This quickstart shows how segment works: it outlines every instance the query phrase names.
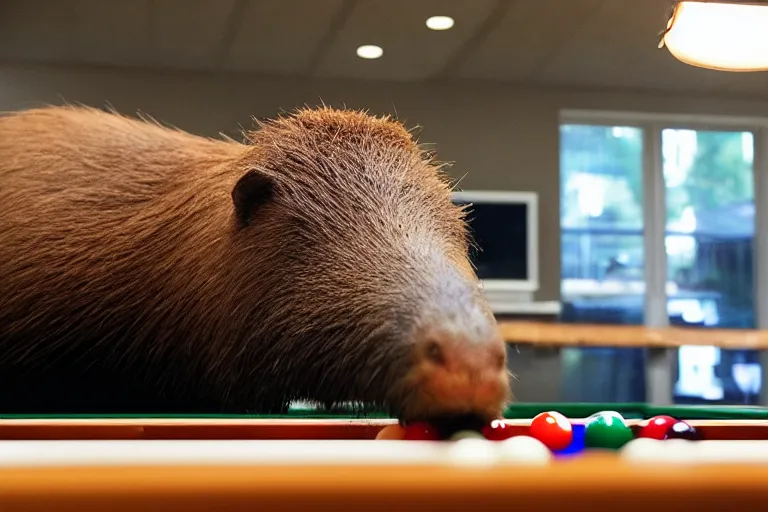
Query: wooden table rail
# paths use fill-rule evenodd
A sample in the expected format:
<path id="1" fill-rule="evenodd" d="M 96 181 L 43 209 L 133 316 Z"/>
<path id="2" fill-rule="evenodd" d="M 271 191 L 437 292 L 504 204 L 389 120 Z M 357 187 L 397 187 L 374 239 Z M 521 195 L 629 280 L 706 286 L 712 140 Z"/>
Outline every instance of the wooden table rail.
<path id="1" fill-rule="evenodd" d="M 672 348 L 685 345 L 716 346 L 728 349 L 755 349 L 762 350 L 768 348 L 768 330 L 734 329 L 684 328 L 678 327 L 656 328 L 622 325 L 571 324 L 521 321 L 500 321 L 499 325 L 504 338 L 508 343 L 568 347 L 603 347 Z"/>
<path id="2" fill-rule="evenodd" d="M 89 511 L 162 511 L 166 510 L 209 511 L 215 508 L 224 511 L 266 510 L 271 511 L 323 511 L 350 512 L 364 510 L 371 512 L 440 510 L 446 512 L 474 510 L 529 510 L 560 509 L 593 511 L 597 507 L 685 510 L 758 510 L 768 508 L 768 466 L 752 464 L 692 466 L 681 465 L 627 464 L 616 456 L 595 456 L 545 467 L 497 468 L 442 466 L 316 466 L 298 467 L 289 465 L 247 466 L 68 467 L 0 469 L 0 509 L 5 512 L 66 510 Z"/>

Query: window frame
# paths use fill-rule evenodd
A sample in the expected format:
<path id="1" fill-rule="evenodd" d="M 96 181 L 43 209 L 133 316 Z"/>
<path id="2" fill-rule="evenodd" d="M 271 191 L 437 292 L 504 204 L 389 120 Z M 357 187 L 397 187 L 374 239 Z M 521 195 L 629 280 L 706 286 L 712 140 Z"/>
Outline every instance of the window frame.
<path id="1" fill-rule="evenodd" d="M 669 325 L 666 288 L 667 258 L 665 245 L 666 223 L 666 210 L 657 206 L 666 204 L 666 189 L 663 173 L 662 148 L 662 130 L 667 129 L 680 129 L 722 131 L 747 131 L 753 133 L 754 147 L 753 171 L 755 214 L 754 256 L 753 260 L 755 280 L 754 287 L 756 329 L 768 329 L 768 257 L 761 258 L 756 255 L 768 255 L 768 118 L 743 116 L 687 114 L 602 110 L 564 109 L 560 111 L 558 129 L 565 124 L 636 127 L 643 130 L 643 151 L 642 162 L 643 184 L 643 208 L 644 272 L 646 288 L 644 310 L 644 325 L 648 327 L 665 327 Z M 670 349 L 647 350 L 646 367 L 647 401 L 658 405 L 671 405 L 673 401 L 672 356 Z M 768 369 L 768 351 L 761 351 L 760 360 L 763 376 Z M 768 385 L 763 383 L 760 400 L 761 405 L 768 406 Z"/>

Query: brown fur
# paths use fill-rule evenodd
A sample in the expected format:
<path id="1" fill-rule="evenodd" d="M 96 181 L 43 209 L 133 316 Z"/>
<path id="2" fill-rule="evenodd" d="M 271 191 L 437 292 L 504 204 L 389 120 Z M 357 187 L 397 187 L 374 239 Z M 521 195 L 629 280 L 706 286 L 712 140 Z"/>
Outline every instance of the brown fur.
<path id="1" fill-rule="evenodd" d="M 330 403 L 357 401 L 379 405 L 400 416 L 413 417 L 444 413 L 471 413 L 475 398 L 451 403 L 428 386 L 433 370 L 418 362 L 415 335 L 443 326 L 468 335 L 463 347 L 501 344 L 468 260 L 463 212 L 449 203 L 450 184 L 399 123 L 353 111 L 307 109 L 260 125 L 243 143 L 203 138 L 159 125 L 87 108 L 51 107 L 0 116 L 0 412 L 122 412 L 277 411 L 294 398 Z M 482 414 L 496 415 L 507 395 L 493 390 Z"/>

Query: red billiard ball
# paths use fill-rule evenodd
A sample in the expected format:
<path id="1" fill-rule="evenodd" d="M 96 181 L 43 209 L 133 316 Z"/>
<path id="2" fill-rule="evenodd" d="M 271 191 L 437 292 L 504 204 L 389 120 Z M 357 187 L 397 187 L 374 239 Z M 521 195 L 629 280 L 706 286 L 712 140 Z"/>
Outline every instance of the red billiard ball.
<path id="1" fill-rule="evenodd" d="M 482 433 L 485 438 L 492 441 L 502 441 L 508 439 L 513 436 L 512 429 L 502 420 L 494 420 L 490 423 L 482 428 Z"/>
<path id="2" fill-rule="evenodd" d="M 565 416 L 555 411 L 543 412 L 534 417 L 530 426 L 530 432 L 531 436 L 540 441 L 551 450 L 561 450 L 567 448 L 573 440 L 573 432 L 572 425 Z"/>
<path id="3" fill-rule="evenodd" d="M 422 422 L 416 422 L 405 426 L 404 427 L 405 430 L 403 438 L 405 440 L 432 441 L 437 441 L 441 439 L 438 430 L 426 423 Z"/>
<path id="4" fill-rule="evenodd" d="M 637 437 L 661 440 L 666 439 L 669 429 L 679 420 L 667 415 L 659 415 L 643 421 L 638 426 L 638 432 Z"/>

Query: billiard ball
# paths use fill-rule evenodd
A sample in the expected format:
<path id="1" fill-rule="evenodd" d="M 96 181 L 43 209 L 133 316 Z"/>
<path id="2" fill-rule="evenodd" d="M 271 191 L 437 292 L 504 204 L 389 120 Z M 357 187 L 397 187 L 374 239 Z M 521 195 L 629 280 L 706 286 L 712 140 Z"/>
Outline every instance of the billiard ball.
<path id="1" fill-rule="evenodd" d="M 430 441 L 437 441 L 441 439 L 439 431 L 435 428 L 427 423 L 421 422 L 415 422 L 404 427 L 405 431 L 403 439 L 407 440 Z"/>
<path id="2" fill-rule="evenodd" d="M 457 441 L 465 439 L 481 439 L 486 440 L 483 434 L 479 432 L 471 430 L 462 430 L 457 432 L 456 432 L 449 437 L 449 440 L 453 441 Z"/>
<path id="3" fill-rule="evenodd" d="M 543 443 L 537 439 L 530 436 L 521 435 L 517 435 L 501 442 L 497 445 L 499 454 L 502 461 L 510 463 L 523 464 L 531 464 L 536 465 L 549 463 L 553 457 L 551 450 Z"/>
<path id="4" fill-rule="evenodd" d="M 400 440 L 404 439 L 406 432 L 405 428 L 398 424 L 393 424 L 386 426 L 379 431 L 375 439 L 378 440 Z"/>
<path id="5" fill-rule="evenodd" d="M 612 411 L 603 411 L 587 418 L 584 435 L 584 443 L 587 448 L 619 449 L 634 438 L 632 430 L 626 423 L 623 418 L 619 413 Z"/>
<path id="6" fill-rule="evenodd" d="M 589 419 L 601 417 L 606 416 L 610 416 L 621 419 L 623 421 L 625 420 L 624 419 L 622 415 L 616 411 L 610 410 L 603 410 L 605 411 L 600 411 L 591 415 L 586 419 L 590 420 Z"/>
<path id="7" fill-rule="evenodd" d="M 495 448 L 495 443 L 490 442 L 480 435 L 458 439 L 454 442 L 447 445 L 447 454 L 451 463 L 461 466 L 488 467 L 493 465 L 502 456 Z"/>
<path id="8" fill-rule="evenodd" d="M 634 463 L 645 463 L 657 465 L 669 463 L 676 464 L 690 464 L 694 462 L 699 455 L 695 443 L 685 440 L 678 439 L 668 440 L 661 440 L 650 438 L 636 438 L 625 445 L 621 450 L 621 457 Z"/>
<path id="9" fill-rule="evenodd" d="M 565 416 L 555 411 L 541 412 L 533 418 L 530 427 L 530 433 L 532 437 L 540 441 L 551 450 L 562 450 L 568 447 L 573 439 L 573 432 L 572 425 Z"/>
<path id="10" fill-rule="evenodd" d="M 637 436 L 641 438 L 647 438 L 661 440 L 666 439 L 668 430 L 678 421 L 674 418 L 667 415 L 658 415 L 642 422 L 638 426 L 638 432 Z"/>
<path id="11" fill-rule="evenodd" d="M 502 420 L 493 420 L 492 422 L 482 428 L 482 433 L 486 439 L 493 441 L 502 441 L 512 437 L 512 429 Z"/>
<path id="12" fill-rule="evenodd" d="M 702 439 L 694 427 L 684 421 L 677 421 L 667 429 L 664 439 L 678 439 L 689 440 L 693 441 Z"/>

